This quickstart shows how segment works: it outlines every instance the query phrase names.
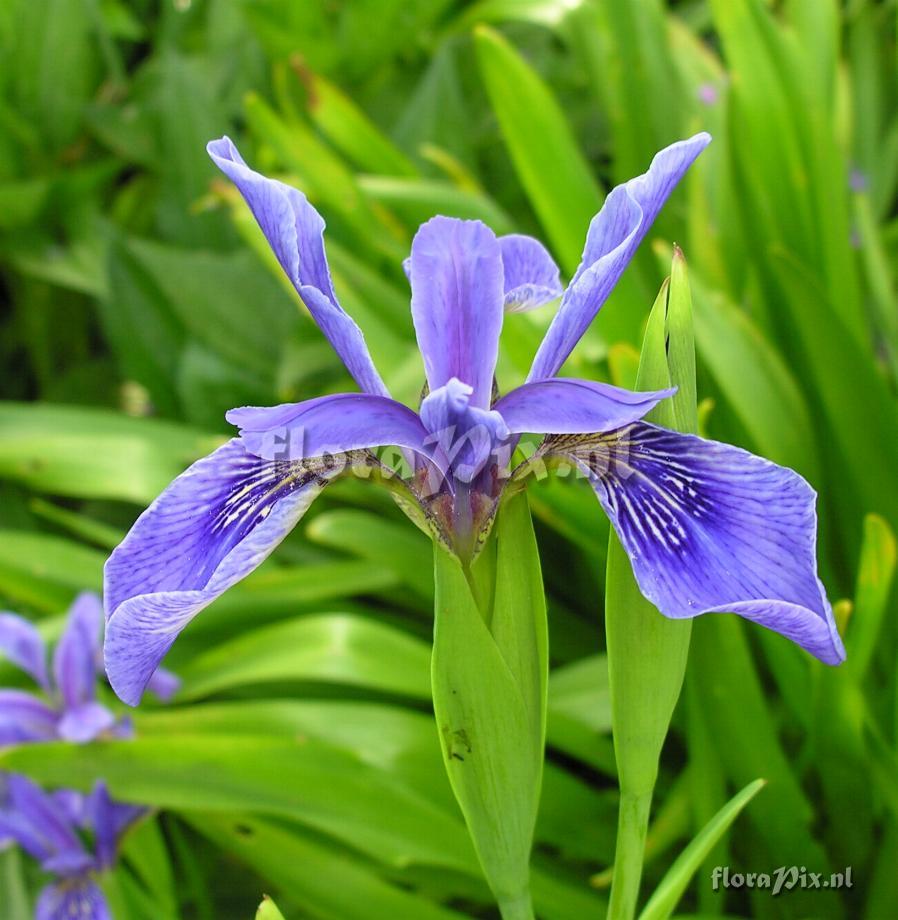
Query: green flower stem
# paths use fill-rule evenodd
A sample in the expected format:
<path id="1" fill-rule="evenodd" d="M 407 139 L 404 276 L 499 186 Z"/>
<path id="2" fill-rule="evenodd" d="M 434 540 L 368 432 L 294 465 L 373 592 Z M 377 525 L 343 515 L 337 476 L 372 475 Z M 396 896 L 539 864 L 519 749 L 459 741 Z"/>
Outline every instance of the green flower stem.
<path id="1" fill-rule="evenodd" d="M 530 893 L 528 891 L 516 898 L 498 902 L 502 920 L 535 920 Z"/>
<path id="2" fill-rule="evenodd" d="M 691 620 L 667 620 L 643 597 L 635 581 L 627 555 L 612 532 L 608 552 L 605 613 L 613 733 L 621 797 L 613 879 L 608 917 L 612 920 L 631 920 L 636 914 L 650 809 L 661 751 L 683 683 L 691 635 Z M 677 395 L 658 406 L 648 419 L 681 432 L 697 429 L 694 355 L 690 296 L 683 253 L 676 249 L 669 282 L 665 282 L 651 312 L 645 336 L 635 389 L 650 390 L 677 385 Z"/>
<path id="3" fill-rule="evenodd" d="M 542 781 L 548 673 L 546 611 L 539 559 L 526 495 L 522 491 L 505 497 L 488 541 L 473 564 L 467 566 L 440 545 L 435 545 L 435 622 L 432 673 L 433 701 L 445 767 L 485 876 L 505 920 L 534 920 L 530 894 L 530 855 Z"/>
<path id="4" fill-rule="evenodd" d="M 651 789 L 642 793 L 622 793 L 620 800 L 612 893 L 608 911 L 608 920 L 627 920 L 635 916 L 642 870 L 652 793 Z"/>

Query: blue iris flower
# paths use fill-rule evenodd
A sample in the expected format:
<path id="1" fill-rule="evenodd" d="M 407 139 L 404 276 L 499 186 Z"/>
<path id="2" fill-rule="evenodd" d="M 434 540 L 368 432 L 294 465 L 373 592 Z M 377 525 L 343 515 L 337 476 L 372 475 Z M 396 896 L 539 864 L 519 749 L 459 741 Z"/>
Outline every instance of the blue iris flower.
<path id="1" fill-rule="evenodd" d="M 386 471 L 371 449 L 398 446 L 411 469 L 402 479 L 401 507 L 461 557 L 470 557 L 482 543 L 504 489 L 516 476 L 510 460 L 521 434 L 545 435 L 540 455 L 571 463 L 588 478 L 630 558 L 640 590 L 667 617 L 731 611 L 787 636 L 826 663 L 839 664 L 845 653 L 816 568 L 816 494 L 799 475 L 735 447 L 666 430 L 641 420 L 670 390 L 634 393 L 607 384 L 557 376 L 562 366 L 606 300 L 674 187 L 711 138 L 702 133 L 658 152 L 647 172 L 612 190 L 588 229 L 581 264 L 565 289 L 548 251 L 535 239 L 518 235 L 498 237 L 481 222 L 435 217 L 418 229 L 405 268 L 411 284 L 411 316 L 426 371 L 426 395 L 417 411 L 392 399 L 370 356 L 361 331 L 336 298 L 324 250 L 324 221 L 300 191 L 250 170 L 228 137 L 209 143 L 209 155 L 240 190 L 290 281 L 360 389 L 270 408 L 242 407 L 226 414 L 240 434 L 179 476 L 139 518 L 105 568 L 106 664 L 112 686 L 125 702 L 136 705 L 156 668 L 183 628 L 206 606 L 256 568 L 298 522 L 314 498 L 335 477 L 362 467 Z M 560 304 L 522 386 L 498 396 L 494 376 L 504 313 L 538 308 L 560 297 Z"/>
<path id="2" fill-rule="evenodd" d="M 41 635 L 31 622 L 13 613 L 0 612 L 0 659 L 5 657 L 34 680 L 42 692 L 37 694 L 17 689 L 0 689 L 0 745 L 58 739 L 82 744 L 99 737 L 128 737 L 131 733 L 129 720 L 116 718 L 110 709 L 98 701 L 96 693 L 97 681 L 104 673 L 101 638 L 103 614 L 100 598 L 95 593 L 85 592 L 77 597 L 68 614 L 65 628 L 53 654 L 52 669 L 48 667 L 47 649 Z M 168 699 L 180 684 L 176 677 L 162 668 L 151 677 L 150 688 L 162 699 Z"/>
<path id="3" fill-rule="evenodd" d="M 56 878 L 39 894 L 34 920 L 110 920 L 111 914 L 95 876 L 114 865 L 118 840 L 123 830 L 147 811 L 140 807 L 111 801 L 104 783 L 98 782 L 89 796 L 66 788 L 48 793 L 23 776 L 0 772 L 0 849 L 15 842 L 39 863 L 44 870 Z M 31 622 L 13 613 L 0 613 L 0 657 L 5 657 L 32 678 L 42 690 L 41 696 L 17 689 L 0 689 L 0 746 L 55 740 L 83 743 L 99 738 L 126 738 L 132 735 L 129 719 L 119 719 L 96 698 L 97 679 L 103 676 L 101 636 L 103 617 L 101 599 L 95 594 L 87 592 L 78 595 L 68 614 L 65 629 L 54 651 L 51 670 L 43 638 Z M 150 677 L 149 688 L 163 700 L 169 699 L 179 686 L 179 679 L 161 667 Z"/>
<path id="4" fill-rule="evenodd" d="M 112 802 L 103 782 L 98 782 L 90 795 L 84 795 L 66 790 L 53 793 L 46 792 L 23 776 L 12 774 L 0 775 L 0 847 L 13 841 L 38 862 L 43 870 L 55 878 L 39 894 L 35 910 L 35 920 L 111 920 L 110 910 L 96 879 L 97 875 L 113 866 L 120 837 L 127 827 L 146 812 L 140 807 Z"/>

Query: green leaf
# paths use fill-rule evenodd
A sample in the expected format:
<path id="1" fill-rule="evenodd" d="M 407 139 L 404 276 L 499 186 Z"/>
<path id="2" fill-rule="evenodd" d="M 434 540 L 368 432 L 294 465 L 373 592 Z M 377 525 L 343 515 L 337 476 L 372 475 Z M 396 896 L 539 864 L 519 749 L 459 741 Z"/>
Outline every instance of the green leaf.
<path id="1" fill-rule="evenodd" d="M 572 11 L 583 4 L 586 0 L 480 0 L 462 11 L 451 25 L 451 33 L 466 31 L 480 23 L 492 22 L 497 23 L 519 21 L 554 28 L 558 27 Z"/>
<path id="2" fill-rule="evenodd" d="M 33 913 L 24 876 L 21 851 L 13 846 L 0 852 L 0 890 L 4 891 L 5 909 L 8 920 L 31 920 Z"/>
<path id="3" fill-rule="evenodd" d="M 343 683 L 423 699 L 429 698 L 427 645 L 410 635 L 367 618 L 336 613 L 304 617 L 248 631 L 194 658 L 179 671 L 185 682 L 178 695 L 184 699 L 194 699 L 239 686 L 301 680 Z"/>
<path id="4" fill-rule="evenodd" d="M 141 820 L 126 833 L 121 849 L 121 859 L 131 867 L 145 889 L 153 905 L 167 917 L 178 918 L 178 899 L 173 870 L 164 835 L 156 816 L 149 816 Z"/>
<path id="5" fill-rule="evenodd" d="M 675 66 L 665 14 L 665 4 L 656 0 L 644 0 L 640 4 L 614 3 L 583 3 L 568 23 L 573 44 L 582 48 L 585 65 L 593 89 L 610 121 L 613 134 L 614 175 L 619 182 L 643 172 L 653 153 L 685 134 L 684 113 L 688 112 L 691 100 L 684 98 Z"/>
<path id="6" fill-rule="evenodd" d="M 724 835 L 743 809 L 765 785 L 765 780 L 757 779 L 738 792 L 708 823 L 677 858 L 661 881 L 640 915 L 640 920 L 668 920 L 693 876 L 719 839 Z"/>
<path id="7" fill-rule="evenodd" d="M 99 590 L 102 584 L 102 570 L 106 554 L 67 539 L 47 534 L 15 530 L 0 530 L 0 589 L 5 595 L 21 604 L 31 606 L 49 613 L 58 612 L 69 604 L 79 590 Z"/>
<path id="8" fill-rule="evenodd" d="M 299 177 L 300 188 L 320 207 L 327 219 L 339 214 L 356 233 L 362 247 L 387 254 L 399 261 L 407 255 L 402 231 L 387 213 L 375 209 L 361 190 L 356 177 L 346 164 L 303 123 L 296 121 L 288 122 L 276 112 L 258 94 L 252 93 L 245 98 L 246 115 L 251 127 L 277 154 L 280 161 Z"/>
<path id="9" fill-rule="evenodd" d="M 195 204 L 218 174 L 205 149 L 206 142 L 220 134 L 226 123 L 220 89 L 221 74 L 210 68 L 204 57 L 182 54 L 169 44 L 151 62 L 152 93 L 149 100 L 154 118 L 158 148 L 157 161 L 164 169 L 165 180 L 161 185 L 157 209 L 157 223 L 163 235 L 172 242 L 215 248 L 221 246 L 227 238 L 227 228 L 213 212 L 195 211 Z"/>
<path id="10" fill-rule="evenodd" d="M 362 171 L 386 175 L 417 176 L 417 168 L 368 117 L 356 104 L 335 85 L 322 76 L 303 68 L 300 73 L 306 89 L 308 110 L 313 121 L 327 138 Z"/>
<path id="11" fill-rule="evenodd" d="M 868 514 L 864 520 L 864 534 L 855 590 L 854 608 L 846 638 L 846 668 L 850 670 L 858 684 L 862 683 L 869 669 L 880 642 L 881 632 L 898 561 L 898 547 L 894 533 L 884 519 L 875 514 Z"/>
<path id="12" fill-rule="evenodd" d="M 74 141 L 81 127 L 81 112 L 99 78 L 98 57 L 93 40 L 88 0 L 39 0 L 9 4 L 9 8 L 17 40 L 6 49 L 4 67 L 8 73 L 17 109 L 33 125 L 38 126 L 50 151 L 55 152 Z"/>
<path id="13" fill-rule="evenodd" d="M 388 773 L 369 766 L 343 751 L 316 739 L 302 737 L 218 736 L 205 735 L 143 738 L 76 746 L 54 743 L 9 748 L 0 753 L 0 764 L 48 785 L 87 790 L 98 779 L 106 779 L 113 798 L 177 811 L 186 810 L 235 814 L 247 809 L 262 815 L 290 818 L 337 838 L 378 861 L 397 866 L 418 862 L 476 874 L 476 859 L 457 816 L 406 787 Z"/>
<path id="14" fill-rule="evenodd" d="M 215 843 L 253 867 L 258 873 L 281 889 L 278 899 L 284 905 L 289 901 L 313 909 L 315 916 L 330 920 L 368 920 L 372 917 L 387 917 L 397 920 L 461 920 L 461 915 L 383 881 L 373 869 L 344 850 L 337 850 L 329 843 L 292 826 L 286 828 L 238 811 L 223 817 L 191 812 L 185 816 L 189 823 Z"/>
<path id="15" fill-rule="evenodd" d="M 610 775 L 616 775 L 613 747 L 610 742 L 611 716 L 608 682 L 607 659 L 603 654 L 583 658 L 563 667 L 553 669 L 550 674 L 548 703 L 547 740 L 549 745 L 598 768 Z"/>
<path id="16" fill-rule="evenodd" d="M 394 571 L 401 580 L 429 603 L 433 595 L 433 575 L 430 557 L 431 553 L 430 541 L 416 529 L 408 527 L 408 521 L 391 521 L 369 512 L 351 509 L 341 509 L 320 514 L 312 520 L 306 529 L 307 536 L 314 541 L 334 549 L 352 553 Z"/>
<path id="17" fill-rule="evenodd" d="M 296 615 L 297 611 L 319 612 L 324 604 L 339 602 L 342 607 L 350 607 L 347 597 L 373 595 L 395 588 L 399 583 L 395 574 L 375 564 L 357 560 L 312 562 L 301 565 L 279 566 L 274 558 L 254 572 L 245 580 L 224 594 L 197 619 L 175 647 L 173 654 L 178 654 L 178 648 L 196 648 L 205 652 L 212 641 L 226 634 L 244 633 L 249 620 L 256 626 Z M 282 545 L 278 555 L 283 556 L 287 547 Z"/>
<path id="18" fill-rule="evenodd" d="M 435 544 L 435 627 L 432 672 L 434 706 L 446 769 L 488 881 L 505 919 L 533 918 L 529 889 L 529 861 L 541 784 L 545 729 L 547 661 L 545 606 L 538 554 L 524 494 L 509 497 L 500 510 L 493 534 L 474 567 L 479 571 L 467 574 L 456 557 Z"/>
<path id="19" fill-rule="evenodd" d="M 8 231 L 25 226 L 35 221 L 48 196 L 50 185 L 46 178 L 6 182 L 0 182 L 0 230 Z"/>
<path id="20" fill-rule="evenodd" d="M 566 270 L 572 272 L 579 262 L 586 230 L 601 201 L 600 191 L 587 164 L 582 156 L 562 111 L 541 78 L 509 43 L 496 32 L 483 25 L 474 30 L 480 71 L 517 173 L 552 244 Z"/>
<path id="21" fill-rule="evenodd" d="M 417 179 L 413 180 L 386 176 L 361 176 L 358 185 L 371 199 L 389 207 L 403 217 L 408 224 L 415 226 L 438 214 L 465 219 L 481 219 L 499 235 L 511 232 L 515 224 L 503 208 L 485 194 L 460 188 L 448 181 L 433 179 Z"/>
<path id="22" fill-rule="evenodd" d="M 634 916 L 638 895 L 650 804 L 658 770 L 660 754 L 684 678 L 692 622 L 665 619 L 642 595 L 637 585 L 627 556 L 614 533 L 610 538 L 606 578 L 605 617 L 612 721 L 621 797 L 610 918 L 628 918 Z M 649 418 L 668 427 L 694 431 L 697 426 L 690 294 L 682 253 L 674 256 L 670 282 L 663 285 L 649 317 L 637 379 L 637 390 L 661 389 L 672 384 L 678 387 L 677 399 L 662 401 Z"/>
<path id="23" fill-rule="evenodd" d="M 764 696 L 763 687 L 751 658 L 743 624 L 735 617 L 707 616 L 698 618 L 693 628 L 692 665 L 702 694 L 704 714 L 719 757 L 729 778 L 740 787 L 762 774 L 769 782 L 767 791 L 748 815 L 752 825 L 761 836 L 765 855 L 776 865 L 796 860 L 805 865 L 827 864 L 823 852 L 809 831 L 813 811 L 777 735 L 776 722 Z"/>
<path id="24" fill-rule="evenodd" d="M 819 481 L 820 475 L 815 434 L 806 401 L 787 363 L 748 315 L 733 304 L 719 291 L 712 291 L 697 280 L 693 284 L 695 307 L 695 329 L 696 343 L 703 366 L 708 369 L 760 454 L 776 462 L 796 469 L 812 481 Z"/>
<path id="25" fill-rule="evenodd" d="M 282 914 L 273 900 L 265 895 L 256 912 L 255 920 L 285 920 Z"/>
<path id="26" fill-rule="evenodd" d="M 251 254 L 244 252 L 226 255 L 161 245 L 150 241 L 132 239 L 127 242 L 128 252 L 135 262 L 151 279 L 165 299 L 172 313 L 192 336 L 235 365 L 273 383 L 273 374 L 285 339 L 296 329 L 297 319 L 293 302 Z"/>
<path id="27" fill-rule="evenodd" d="M 33 489 L 59 495 L 124 500 L 146 505 L 191 462 L 218 446 L 220 439 L 179 424 L 147 419 L 132 418 L 103 409 L 9 403 L 0 403 L 0 475 Z"/>

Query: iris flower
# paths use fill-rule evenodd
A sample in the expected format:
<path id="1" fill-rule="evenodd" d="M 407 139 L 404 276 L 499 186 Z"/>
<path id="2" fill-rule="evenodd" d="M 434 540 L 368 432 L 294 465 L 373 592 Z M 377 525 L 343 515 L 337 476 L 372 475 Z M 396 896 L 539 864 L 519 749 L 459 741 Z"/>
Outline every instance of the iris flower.
<path id="1" fill-rule="evenodd" d="M 483 222 L 434 217 L 417 231 L 406 267 L 411 287 L 411 314 L 426 373 L 426 393 L 417 412 L 391 398 L 354 320 L 339 306 L 324 250 L 324 221 L 300 191 L 250 170 L 228 137 L 208 144 L 212 159 L 240 190 L 290 281 L 361 390 L 268 408 L 244 407 L 226 413 L 240 434 L 186 470 L 144 512 L 105 565 L 106 664 L 112 686 L 124 701 L 135 706 L 152 674 L 183 628 L 205 607 L 258 566 L 290 531 L 323 488 L 338 475 L 369 472 L 390 483 L 405 511 L 466 561 L 480 547 L 504 488 L 516 479 L 510 458 L 521 434 L 545 435 L 540 456 L 564 459 L 587 476 L 629 556 L 641 591 L 667 617 L 680 618 L 728 610 L 783 634 L 825 662 L 836 664 L 845 656 L 816 567 L 815 493 L 799 475 L 735 447 L 663 429 L 640 420 L 673 390 L 633 393 L 607 384 L 557 375 L 608 296 L 672 190 L 711 138 L 700 134 L 660 151 L 644 174 L 614 189 L 589 227 L 581 263 L 565 290 L 557 268 L 542 243 L 522 235 L 497 237 Z M 493 379 L 504 312 L 534 309 L 560 297 L 560 304 L 522 385 L 500 396 Z M 372 448 L 399 447 L 412 468 L 404 480 L 373 455 Z"/>
<path id="2" fill-rule="evenodd" d="M 117 720 L 113 713 L 96 699 L 96 681 L 103 673 L 101 648 L 102 608 L 100 598 L 95 594 L 85 592 L 78 596 L 69 612 L 65 629 L 54 651 L 51 673 L 48 668 L 47 653 L 43 639 L 32 623 L 12 613 L 0 613 L 0 659 L 5 657 L 32 678 L 43 691 L 43 697 L 17 689 L 0 689 L 0 745 L 55 739 L 83 743 L 103 735 L 126 736 L 131 733 L 127 720 Z M 162 669 L 154 675 L 151 689 L 164 699 L 177 688 L 177 678 Z"/>
<path id="3" fill-rule="evenodd" d="M 22 776 L 15 774 L 0 775 L 0 847 L 13 841 L 39 862 L 45 871 L 56 878 L 39 893 L 34 920 L 111 920 L 111 914 L 105 898 L 95 879 L 96 875 L 113 866 L 119 838 L 123 831 L 145 811 L 140 807 L 112 802 L 103 782 L 98 782 L 89 796 L 67 791 L 47 793 Z M 90 835 L 91 845 L 86 845 L 83 831 Z"/>

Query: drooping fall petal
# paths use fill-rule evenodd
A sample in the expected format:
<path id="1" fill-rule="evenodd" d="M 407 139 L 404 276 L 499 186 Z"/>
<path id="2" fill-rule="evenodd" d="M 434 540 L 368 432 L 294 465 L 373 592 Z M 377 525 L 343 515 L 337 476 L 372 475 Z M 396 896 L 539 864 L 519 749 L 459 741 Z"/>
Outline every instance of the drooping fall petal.
<path id="1" fill-rule="evenodd" d="M 844 659 L 844 649 L 816 569 L 816 494 L 798 474 L 735 447 L 639 422 L 604 436 L 571 436 L 552 439 L 545 451 L 565 456 L 586 472 L 630 559 L 640 591 L 667 617 L 680 618 L 707 613 L 734 612 L 786 636 L 826 663 L 837 664 Z"/>
<path id="2" fill-rule="evenodd" d="M 153 673 L 182 629 L 213 600 L 260 565 L 292 529 L 327 482 L 342 470 L 311 469 L 299 463 L 268 461 L 246 452 L 239 439 L 233 439 L 209 456 L 197 462 L 173 482 L 138 519 L 122 543 L 113 552 L 105 566 L 105 603 L 107 619 L 105 646 L 106 671 L 113 688 L 123 701 L 136 706 Z"/>

